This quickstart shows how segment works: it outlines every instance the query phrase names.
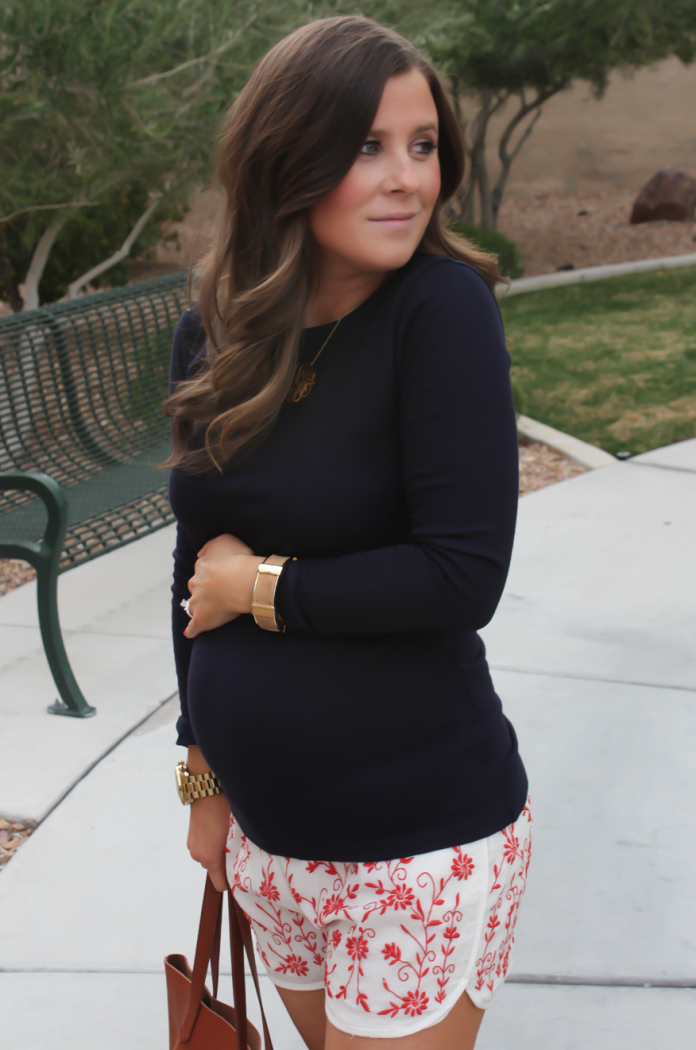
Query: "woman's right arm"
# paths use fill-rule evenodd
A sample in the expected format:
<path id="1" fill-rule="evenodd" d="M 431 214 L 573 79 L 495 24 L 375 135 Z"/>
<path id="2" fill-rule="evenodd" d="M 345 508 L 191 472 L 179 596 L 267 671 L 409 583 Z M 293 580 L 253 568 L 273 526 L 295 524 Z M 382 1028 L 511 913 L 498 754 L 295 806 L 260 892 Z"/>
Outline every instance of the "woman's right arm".
<path id="1" fill-rule="evenodd" d="M 187 844 L 191 857 L 207 870 L 216 889 L 222 892 L 228 889 L 225 867 L 225 848 L 230 825 L 230 807 L 224 793 L 195 800 L 191 803 Z M 210 768 L 199 748 L 194 745 L 188 748 L 187 767 L 192 774 L 207 772 Z"/>
<path id="2" fill-rule="evenodd" d="M 177 527 L 177 540 L 174 552 L 174 569 L 172 589 L 172 636 L 181 710 L 177 725 L 178 738 L 177 743 L 183 746 L 195 745 L 196 741 L 189 719 L 187 686 L 192 644 L 184 635 L 189 619 L 185 611 L 181 606 L 181 601 L 189 597 L 188 581 L 193 577 L 197 552 L 196 547 L 180 523 Z"/>
<path id="3" fill-rule="evenodd" d="M 188 622 L 188 617 L 180 602 L 189 597 L 188 581 L 193 577 L 198 548 L 182 525 L 178 523 L 176 544 L 173 554 L 174 562 L 172 592 L 172 624 L 173 644 L 181 708 L 181 716 L 177 722 L 178 738 L 177 743 L 183 746 L 195 745 L 196 741 L 188 717 L 187 680 L 191 653 L 191 643 L 183 636 Z M 192 364 L 201 353 L 205 344 L 205 333 L 195 306 L 189 306 L 180 317 L 174 332 L 169 375 L 169 393 L 173 393 L 178 383 L 188 379 Z"/>
<path id="4" fill-rule="evenodd" d="M 187 767 L 192 774 L 207 772 L 211 769 L 196 742 L 188 713 L 188 675 L 193 643 L 183 636 L 189 619 L 180 602 L 189 596 L 188 582 L 194 575 L 198 548 L 180 523 L 177 528 L 172 591 L 172 622 L 173 644 L 181 708 L 181 713 L 177 723 L 178 738 L 177 743 L 187 747 Z M 190 807 L 189 828 L 187 844 L 192 857 L 208 870 L 216 889 L 223 891 L 228 888 L 225 872 L 225 846 L 230 823 L 230 808 L 224 794 L 193 800 Z M 204 344 L 204 334 L 195 310 L 190 308 L 185 311 L 176 328 L 173 343 L 170 373 L 170 392 L 179 381 L 187 379 L 191 363 Z"/>
<path id="5" fill-rule="evenodd" d="M 187 581 L 193 576 L 197 553 L 194 545 L 180 524 L 177 531 L 177 544 L 174 554 L 174 575 L 172 609 L 173 639 L 181 708 L 181 713 L 177 723 L 178 744 L 187 746 L 187 769 L 193 774 L 208 772 L 211 768 L 197 745 L 189 717 L 187 688 L 188 672 L 193 643 L 184 636 L 183 632 L 189 621 L 186 613 L 180 606 L 181 599 L 189 596 Z M 187 845 L 192 858 L 203 866 L 209 873 L 217 890 L 222 891 L 228 889 L 225 872 L 225 846 L 230 824 L 230 808 L 224 793 L 195 800 L 190 805 L 189 827 Z"/>

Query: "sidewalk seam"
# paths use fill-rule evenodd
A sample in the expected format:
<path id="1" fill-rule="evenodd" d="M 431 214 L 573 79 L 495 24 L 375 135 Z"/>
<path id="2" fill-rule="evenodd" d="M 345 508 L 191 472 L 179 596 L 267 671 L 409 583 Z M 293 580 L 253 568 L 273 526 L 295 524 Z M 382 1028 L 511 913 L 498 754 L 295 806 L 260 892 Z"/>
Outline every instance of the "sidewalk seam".
<path id="1" fill-rule="evenodd" d="M 687 686 L 611 678 L 584 675 L 550 671 L 545 671 L 509 666 L 499 665 L 491 663 L 489 666 L 491 671 L 500 671 L 556 678 L 612 684 L 618 684 L 650 688 L 665 689 L 692 693 L 696 693 L 696 686 Z"/>
<path id="2" fill-rule="evenodd" d="M 631 977 L 627 976 L 547 974 L 512 973 L 507 976 L 506 983 L 513 984 L 554 985 L 629 988 L 663 988 L 696 989 L 696 978 Z M 164 969 L 87 968 L 44 969 L 34 968 L 0 968 L 0 974 L 93 974 L 116 975 L 147 975 L 164 976 Z M 230 976 L 230 969 L 221 968 L 220 976 Z M 270 980 L 267 974 L 260 973 L 258 977 Z M 250 971 L 245 968 L 245 974 L 250 976 Z"/>
<path id="3" fill-rule="evenodd" d="M 696 989 L 696 978 L 677 978 L 625 977 L 541 974 L 509 974 L 506 979 L 506 983 L 545 985 L 585 986 L 628 988 L 665 988 Z"/>
<path id="4" fill-rule="evenodd" d="M 664 470 L 682 473 L 692 474 L 696 474 L 696 469 L 689 468 L 657 463 L 641 461 L 637 459 L 632 458 L 625 461 L 629 465 L 660 470 Z"/>
<path id="5" fill-rule="evenodd" d="M 178 689 L 158 703 L 156 707 L 130 727 L 92 762 L 82 772 L 64 791 L 39 818 L 36 824 L 37 829 L 65 799 L 81 781 L 85 779 L 96 767 L 103 760 L 110 754 L 136 730 L 157 713 L 163 705 L 174 698 L 178 693 Z"/>

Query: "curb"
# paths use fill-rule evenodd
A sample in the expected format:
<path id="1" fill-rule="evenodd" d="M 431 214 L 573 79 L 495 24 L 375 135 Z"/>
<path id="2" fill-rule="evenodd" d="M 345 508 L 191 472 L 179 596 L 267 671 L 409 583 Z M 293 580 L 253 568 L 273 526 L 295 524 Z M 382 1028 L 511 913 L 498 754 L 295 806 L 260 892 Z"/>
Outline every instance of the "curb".
<path id="1" fill-rule="evenodd" d="M 611 454 L 597 447 L 547 425 L 520 414 L 517 418 L 518 435 L 530 442 L 539 442 L 560 453 L 587 469 L 596 469 L 607 466 L 616 465 L 619 461 Z"/>
<path id="2" fill-rule="evenodd" d="M 543 289 L 611 278 L 629 274 L 648 272 L 692 266 L 696 265 L 696 253 L 584 268 L 570 271 L 562 271 L 549 274 L 519 278 L 510 282 L 509 286 L 500 283 L 495 290 L 498 297 L 508 298 L 512 296 Z"/>

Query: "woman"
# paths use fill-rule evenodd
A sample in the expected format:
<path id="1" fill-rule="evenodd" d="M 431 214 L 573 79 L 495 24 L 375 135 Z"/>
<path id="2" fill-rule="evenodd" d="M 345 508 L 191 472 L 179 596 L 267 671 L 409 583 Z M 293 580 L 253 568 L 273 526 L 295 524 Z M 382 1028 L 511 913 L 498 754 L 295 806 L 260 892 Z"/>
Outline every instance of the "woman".
<path id="1" fill-rule="evenodd" d="M 517 502 L 517 439 L 502 324 L 493 294 L 495 262 L 443 228 L 440 213 L 463 177 L 463 144 L 444 87 L 422 56 L 401 36 L 359 16 L 315 21 L 282 40 L 262 61 L 230 111 L 218 162 L 228 207 L 215 249 L 203 268 L 197 306 L 186 311 L 176 331 L 172 364 L 174 448 L 170 501 L 179 522 L 174 588 L 174 635 L 182 705 L 178 742 L 188 747 L 186 776 L 213 775 L 224 791 L 193 801 L 188 846 L 221 890 L 228 881 L 254 926 L 267 971 L 310 1050 L 383 1047 L 387 1037 L 405 1050 L 473 1048 L 482 1015 L 504 980 L 529 859 L 530 827 L 526 779 L 514 735 L 493 689 L 477 630 L 489 621 L 501 596 L 511 553 Z"/>

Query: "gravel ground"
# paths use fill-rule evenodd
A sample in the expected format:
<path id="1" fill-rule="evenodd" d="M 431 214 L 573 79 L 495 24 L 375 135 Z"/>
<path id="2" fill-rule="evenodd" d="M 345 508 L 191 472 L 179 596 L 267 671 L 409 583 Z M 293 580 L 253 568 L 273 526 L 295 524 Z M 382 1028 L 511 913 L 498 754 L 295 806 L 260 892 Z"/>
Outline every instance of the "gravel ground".
<path id="1" fill-rule="evenodd" d="M 520 496 L 554 483 L 574 477 L 585 472 L 586 468 L 582 467 L 563 455 L 554 451 L 541 443 L 533 443 L 519 446 L 520 464 Z"/>
<path id="2" fill-rule="evenodd" d="M 9 821 L 0 817 L 0 870 L 7 864 L 21 844 L 32 834 L 36 827 L 36 822 L 29 822 Z"/>
<path id="3" fill-rule="evenodd" d="M 5 594 L 26 582 L 34 578 L 36 574 L 34 569 L 26 562 L 13 559 L 4 559 L 0 561 L 0 596 Z"/>
<path id="4" fill-rule="evenodd" d="M 516 242 L 522 254 L 525 276 L 554 272 L 559 268 L 571 266 L 578 268 L 696 252 L 696 230 L 693 223 L 661 221 L 630 226 L 629 219 L 636 194 L 633 190 L 601 188 L 591 192 L 561 193 L 527 192 L 517 189 L 503 198 L 498 225 L 499 230 Z"/>

